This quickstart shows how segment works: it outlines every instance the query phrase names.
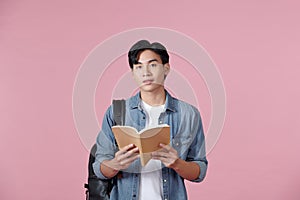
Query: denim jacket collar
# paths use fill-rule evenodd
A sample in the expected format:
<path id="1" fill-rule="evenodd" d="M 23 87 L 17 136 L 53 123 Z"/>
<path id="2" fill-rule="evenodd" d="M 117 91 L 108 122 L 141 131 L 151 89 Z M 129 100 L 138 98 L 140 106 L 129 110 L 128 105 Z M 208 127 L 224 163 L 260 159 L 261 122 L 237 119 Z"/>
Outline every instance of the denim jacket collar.
<path id="1" fill-rule="evenodd" d="M 134 109 L 139 108 L 137 109 L 142 110 L 141 103 L 140 92 L 137 93 L 137 94 L 129 99 L 129 105 L 131 109 Z M 176 112 L 175 98 L 170 95 L 167 91 L 168 90 L 165 90 L 166 96 L 166 110 L 173 111 L 171 112 Z"/>

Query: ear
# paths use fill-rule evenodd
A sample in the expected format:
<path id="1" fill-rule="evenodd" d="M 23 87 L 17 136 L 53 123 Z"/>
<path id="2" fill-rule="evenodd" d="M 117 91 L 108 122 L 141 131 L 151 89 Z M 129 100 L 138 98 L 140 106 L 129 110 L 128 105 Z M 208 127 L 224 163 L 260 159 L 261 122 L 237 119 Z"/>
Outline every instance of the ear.
<path id="1" fill-rule="evenodd" d="M 170 65 L 171 64 L 168 63 L 164 64 L 164 72 L 165 78 L 167 76 L 170 71 Z"/>

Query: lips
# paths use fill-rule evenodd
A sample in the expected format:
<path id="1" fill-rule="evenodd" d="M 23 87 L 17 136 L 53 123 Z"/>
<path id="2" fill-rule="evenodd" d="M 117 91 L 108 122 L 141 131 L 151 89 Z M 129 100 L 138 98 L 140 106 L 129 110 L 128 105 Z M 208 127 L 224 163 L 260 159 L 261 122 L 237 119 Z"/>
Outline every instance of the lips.
<path id="1" fill-rule="evenodd" d="M 152 79 L 147 79 L 149 80 L 145 80 L 144 79 L 143 84 L 148 85 L 148 84 L 152 84 L 154 80 Z"/>

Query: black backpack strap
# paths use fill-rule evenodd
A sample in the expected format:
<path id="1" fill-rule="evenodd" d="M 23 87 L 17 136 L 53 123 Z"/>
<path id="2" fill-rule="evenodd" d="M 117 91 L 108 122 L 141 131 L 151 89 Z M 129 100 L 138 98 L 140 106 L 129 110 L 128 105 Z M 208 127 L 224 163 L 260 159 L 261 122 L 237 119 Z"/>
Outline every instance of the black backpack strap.
<path id="1" fill-rule="evenodd" d="M 96 144 L 94 144 L 90 151 L 89 160 L 88 167 L 88 171 L 89 177 L 96 177 L 96 176 L 93 169 L 93 164 L 95 160 L 95 155 L 97 148 Z"/>
<path id="2" fill-rule="evenodd" d="M 114 120 L 117 126 L 118 125 L 125 125 L 125 119 L 126 109 L 125 100 L 123 99 L 121 100 L 113 100 L 113 108 Z"/>
<path id="3" fill-rule="evenodd" d="M 114 179 L 102 180 L 98 178 L 95 174 L 92 166 L 95 160 L 95 155 L 97 148 L 96 144 L 94 144 L 90 152 L 88 168 L 88 174 L 89 172 L 88 180 L 88 184 L 84 184 L 84 186 L 87 190 L 86 191 L 86 199 L 89 200 L 107 200 L 109 199 L 109 195 L 113 186 Z M 121 99 L 123 100 L 113 100 L 113 106 L 114 120 L 116 125 L 124 125 L 125 123 L 125 117 L 126 107 L 125 100 Z"/>
<path id="4" fill-rule="evenodd" d="M 88 177 L 88 184 L 86 184 L 83 186 L 87 189 L 86 192 L 86 200 L 109 200 L 109 195 L 113 185 L 113 181 L 112 179 L 104 180 L 98 178 L 95 174 L 93 168 L 93 164 L 95 160 L 95 155 L 97 148 L 96 144 L 94 144 L 90 152 L 89 158 L 88 169 L 89 176 Z"/>

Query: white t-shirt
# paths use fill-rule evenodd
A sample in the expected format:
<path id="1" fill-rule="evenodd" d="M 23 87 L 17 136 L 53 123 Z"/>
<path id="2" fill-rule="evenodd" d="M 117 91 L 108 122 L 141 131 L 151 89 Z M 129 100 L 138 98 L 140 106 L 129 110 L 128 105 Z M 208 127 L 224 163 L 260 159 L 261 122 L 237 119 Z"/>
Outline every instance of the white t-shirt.
<path id="1" fill-rule="evenodd" d="M 161 161 L 152 159 L 143 167 L 142 167 L 140 183 L 139 192 L 139 200 L 159 200 L 163 198 L 162 180 Z M 146 124 L 145 128 L 155 127 L 158 126 L 158 120 L 161 113 L 163 112 L 165 105 L 155 106 L 151 106 L 147 104 L 143 101 L 140 102 L 142 102 L 142 106 L 145 112 L 146 116 Z"/>

